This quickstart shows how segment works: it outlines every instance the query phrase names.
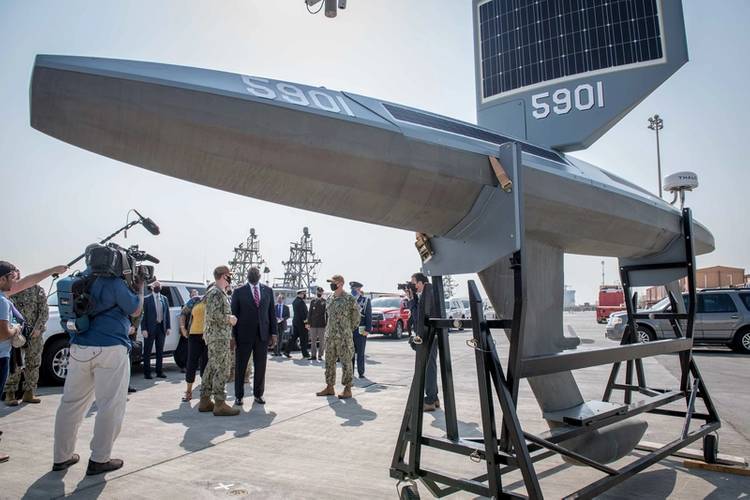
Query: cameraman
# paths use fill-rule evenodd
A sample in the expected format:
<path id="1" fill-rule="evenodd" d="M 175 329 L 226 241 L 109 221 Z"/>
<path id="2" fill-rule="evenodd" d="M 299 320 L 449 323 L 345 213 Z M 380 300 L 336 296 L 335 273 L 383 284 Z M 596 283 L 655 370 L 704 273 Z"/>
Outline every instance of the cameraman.
<path id="1" fill-rule="evenodd" d="M 77 463 L 81 457 L 74 452 L 78 429 L 85 414 L 95 399 L 97 408 L 93 439 L 91 443 L 91 454 L 86 474 L 93 475 L 117 470 L 123 466 L 123 460 L 110 458 L 110 454 L 115 440 L 119 434 L 124 416 L 130 375 L 130 361 L 129 354 L 131 343 L 128 334 L 131 324 L 130 317 L 141 315 L 144 297 L 144 282 L 138 277 L 134 277 L 134 287 L 138 292 L 134 293 L 121 277 L 99 276 L 93 282 L 90 290 L 95 306 L 89 329 L 82 333 L 72 335 L 68 369 L 63 395 L 56 415 L 54 441 L 54 458 L 53 471 L 61 471 Z"/>
<path id="2" fill-rule="evenodd" d="M 417 304 L 414 324 L 415 326 L 415 340 L 426 337 L 427 331 L 426 320 L 437 315 L 433 296 L 432 287 L 427 276 L 422 273 L 414 273 L 411 278 L 411 282 L 416 292 L 416 300 Z M 427 362 L 425 384 L 425 395 L 423 411 L 430 412 L 434 411 L 441 406 L 438 397 L 437 372 L 437 340 L 435 340 L 432 345 Z"/>

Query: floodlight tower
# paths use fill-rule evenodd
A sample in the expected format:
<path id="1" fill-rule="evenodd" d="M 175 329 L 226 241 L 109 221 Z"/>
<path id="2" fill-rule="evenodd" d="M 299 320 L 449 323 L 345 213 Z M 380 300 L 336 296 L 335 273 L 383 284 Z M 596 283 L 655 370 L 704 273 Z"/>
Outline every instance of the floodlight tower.
<path id="1" fill-rule="evenodd" d="M 229 262 L 233 279 L 235 283 L 241 283 L 247 280 L 248 273 L 251 267 L 255 267 L 262 268 L 265 262 L 260 253 L 260 244 L 258 236 L 254 228 L 250 228 L 250 232 L 246 241 L 234 248 L 234 258 Z"/>
<path id="2" fill-rule="evenodd" d="M 659 192 L 659 197 L 662 197 L 662 182 L 660 159 L 660 150 L 659 131 L 664 128 L 663 120 L 657 113 L 653 117 L 648 118 L 649 123 L 648 128 L 655 131 L 656 137 L 657 159 L 658 178 Z"/>

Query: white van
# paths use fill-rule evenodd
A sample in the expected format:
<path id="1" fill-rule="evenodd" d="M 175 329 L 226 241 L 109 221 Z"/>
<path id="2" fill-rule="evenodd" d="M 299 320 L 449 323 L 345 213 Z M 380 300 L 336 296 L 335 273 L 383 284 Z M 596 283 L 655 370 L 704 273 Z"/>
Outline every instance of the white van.
<path id="1" fill-rule="evenodd" d="M 61 325 L 57 305 L 57 295 L 55 291 L 48 296 L 49 316 L 46 330 L 43 336 L 44 345 L 40 370 L 40 377 L 48 383 L 62 385 L 67 375 L 69 348 L 69 336 L 63 329 Z M 162 293 L 166 298 L 169 305 L 171 320 L 171 334 L 165 338 L 164 355 L 173 355 L 178 366 L 185 367 L 185 354 L 177 351 L 180 339 L 179 324 L 179 315 L 182 308 L 189 298 L 190 291 L 194 289 L 201 295 L 205 294 L 206 285 L 201 283 L 168 281 L 159 281 L 162 285 Z M 131 360 L 135 365 L 141 362 L 142 354 L 135 348 L 131 353 Z M 137 340 L 142 342 L 142 338 L 139 330 Z M 155 345 L 151 355 L 155 356 Z"/>
<path id="2" fill-rule="evenodd" d="M 445 306 L 446 318 L 451 319 L 467 319 L 471 317 L 469 302 L 469 298 L 463 298 L 454 297 L 445 300 Z"/>

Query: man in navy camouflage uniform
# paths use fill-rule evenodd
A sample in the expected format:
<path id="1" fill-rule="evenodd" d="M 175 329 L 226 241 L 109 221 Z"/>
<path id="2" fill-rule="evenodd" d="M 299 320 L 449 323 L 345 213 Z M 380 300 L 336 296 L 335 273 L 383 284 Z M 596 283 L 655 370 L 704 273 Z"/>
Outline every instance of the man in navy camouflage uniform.
<path id="1" fill-rule="evenodd" d="M 343 392 L 337 396 L 341 399 L 352 398 L 351 388 L 353 377 L 353 366 L 351 362 L 354 352 L 352 331 L 359 326 L 360 320 L 359 308 L 353 296 L 345 292 L 344 288 L 345 284 L 344 278 L 340 275 L 334 275 L 329 281 L 333 293 L 325 304 L 328 317 L 325 336 L 326 343 L 325 362 L 325 371 L 326 387 L 315 395 L 320 396 L 335 396 L 336 361 L 340 359 L 342 367 L 342 383 L 345 387 Z"/>
<path id="2" fill-rule="evenodd" d="M 14 295 L 10 299 L 29 325 L 31 334 L 26 340 L 24 348 L 24 370 L 18 369 L 8 379 L 5 386 L 6 395 L 5 400 L 7 406 L 18 406 L 19 402 L 16 396 L 22 373 L 24 377 L 22 403 L 41 403 L 40 399 L 36 398 L 34 393 L 37 387 L 43 347 L 42 335 L 46 328 L 46 323 L 48 319 L 48 308 L 46 295 L 41 286 L 35 285 Z"/>
<path id="3" fill-rule="evenodd" d="M 231 283 L 231 270 L 226 266 L 219 266 L 214 270 L 215 286 L 208 291 L 204 299 L 205 303 L 204 341 L 206 342 L 208 353 L 208 360 L 201 383 L 201 395 L 198 410 L 203 413 L 212 411 L 215 416 L 234 416 L 240 414 L 240 409 L 232 407 L 226 404 L 226 397 L 225 386 L 228 380 L 230 357 L 230 350 L 234 347 L 232 337 L 232 327 L 237 323 L 237 318 L 231 314 L 230 302 L 225 291 Z"/>

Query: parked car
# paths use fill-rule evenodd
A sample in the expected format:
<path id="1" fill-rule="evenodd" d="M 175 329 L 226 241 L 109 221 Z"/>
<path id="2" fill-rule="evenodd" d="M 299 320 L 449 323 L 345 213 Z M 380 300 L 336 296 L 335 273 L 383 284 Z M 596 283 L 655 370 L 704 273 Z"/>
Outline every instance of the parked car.
<path id="1" fill-rule="evenodd" d="M 461 298 L 454 297 L 445 300 L 445 310 L 446 318 L 451 319 L 462 319 L 471 318 L 470 306 L 468 298 Z M 458 329 L 463 331 L 463 328 Z"/>
<path id="2" fill-rule="evenodd" d="M 497 318 L 497 316 L 493 306 L 490 304 L 488 300 L 484 302 L 484 315 L 485 319 L 490 320 L 498 319 Z"/>
<path id="3" fill-rule="evenodd" d="M 69 350 L 69 336 L 63 329 L 60 323 L 56 293 L 51 293 L 48 298 L 49 314 L 46 332 L 42 335 L 44 343 L 40 373 L 46 382 L 58 385 L 63 384 L 67 374 Z M 179 353 L 177 349 L 180 337 L 178 317 L 181 309 L 189 298 L 190 290 L 196 289 L 201 295 L 205 293 L 205 285 L 201 283 L 166 281 L 161 281 L 162 287 L 162 293 L 166 298 L 169 305 L 171 320 L 171 334 L 165 338 L 164 356 L 173 355 L 176 363 L 182 368 L 185 364 L 185 353 Z M 131 360 L 134 365 L 139 364 L 143 358 L 139 349 L 132 349 L 131 354 Z M 137 340 L 143 342 L 139 328 Z M 155 355 L 155 348 L 151 356 Z"/>
<path id="4" fill-rule="evenodd" d="M 397 339 L 401 338 L 404 332 L 407 328 L 409 319 L 411 314 L 407 303 L 403 298 L 396 296 L 385 296 L 375 298 L 371 300 L 372 312 L 372 333 L 378 333 L 390 336 Z"/>
<path id="5" fill-rule="evenodd" d="M 698 345 L 725 345 L 738 352 L 750 354 L 750 289 L 706 289 L 697 292 L 697 301 L 696 320 L 694 328 L 694 343 Z M 674 338 L 674 333 L 668 320 L 652 319 L 644 319 L 636 321 L 638 341 L 643 342 L 670 338 Z M 626 328 L 627 312 L 618 312 L 610 315 L 606 329 L 606 337 L 613 340 L 620 340 Z M 671 308 L 668 298 L 663 300 L 643 312 L 669 312 Z M 687 304 L 687 295 L 683 295 L 683 298 Z"/>

